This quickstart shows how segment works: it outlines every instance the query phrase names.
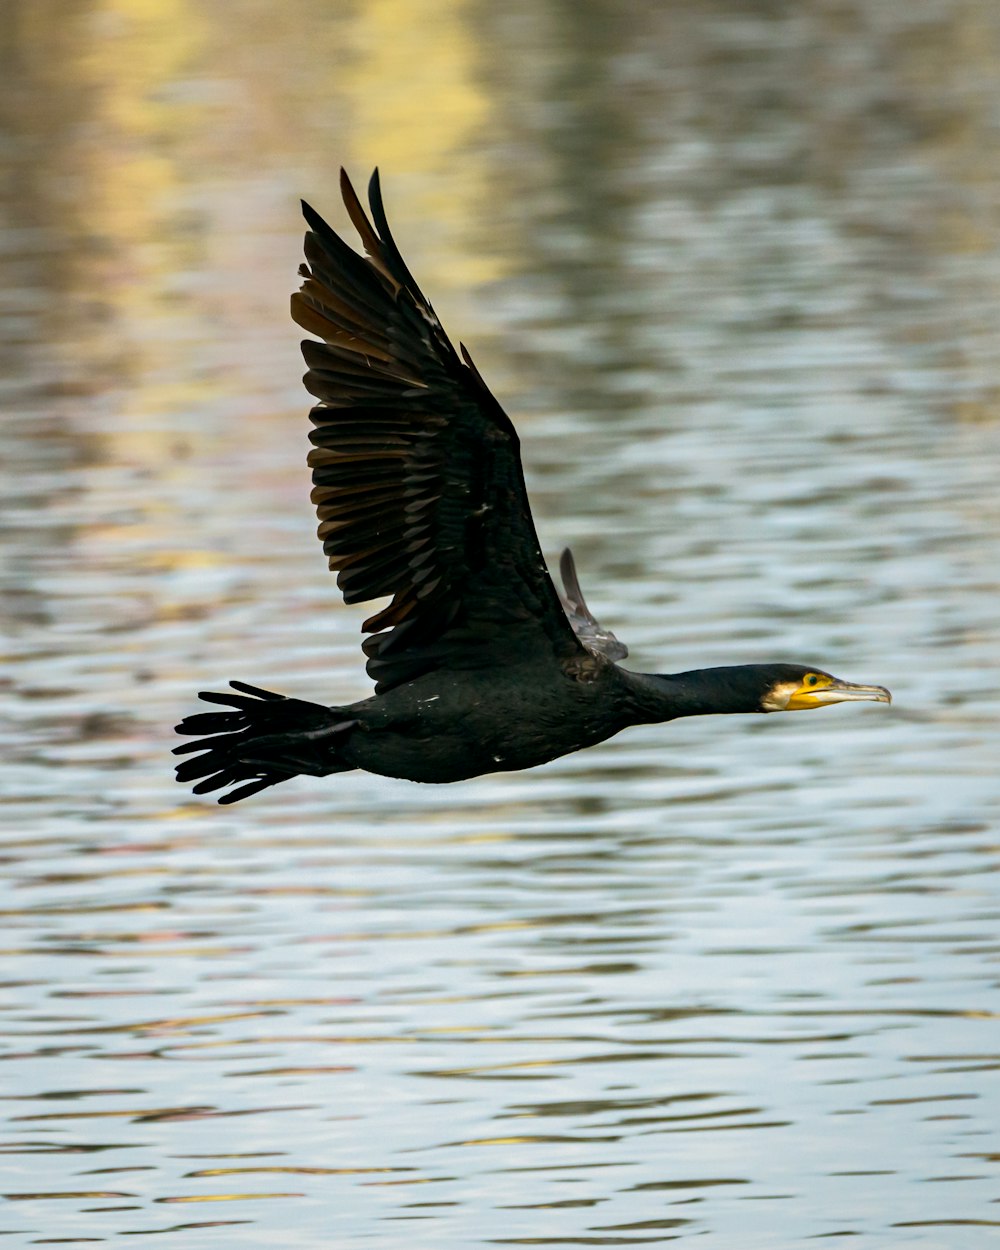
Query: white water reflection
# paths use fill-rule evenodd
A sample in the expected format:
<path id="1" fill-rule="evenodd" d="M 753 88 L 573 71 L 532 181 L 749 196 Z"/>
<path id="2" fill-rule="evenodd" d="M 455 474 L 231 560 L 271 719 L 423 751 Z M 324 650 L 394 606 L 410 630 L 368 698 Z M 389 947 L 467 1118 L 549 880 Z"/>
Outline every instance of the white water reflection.
<path id="1" fill-rule="evenodd" d="M 264 20 L 247 4 L 234 22 L 179 0 L 138 10 L 82 3 L 38 31 L 21 5 L 7 45 L 3 316 L 3 610 L 11 718 L 3 732 L 5 851 L 2 1242 L 9 1245 L 134 1240 L 189 1247 L 314 1246 L 633 1245 L 697 1236 L 706 1249 L 789 1250 L 815 1240 L 980 1250 L 997 1216 L 997 571 L 997 173 L 983 156 L 995 139 L 997 18 L 984 3 L 836 6 L 736 14 L 723 6 L 447 7 L 421 93 L 379 92 L 394 64 L 382 33 L 421 17 L 388 1 L 331 16 L 304 1 Z M 648 727 L 540 770 L 437 789 L 361 775 L 295 783 L 229 811 L 193 799 L 170 782 L 170 727 L 202 688 L 236 677 L 336 702 L 365 692 L 355 611 L 342 607 L 312 535 L 296 337 L 284 314 L 300 243 L 296 194 L 332 210 L 337 161 L 359 172 L 381 160 L 389 210 L 414 271 L 517 418 L 545 549 L 572 542 L 592 605 L 648 669 L 796 657 L 894 689 L 894 707 Z"/>

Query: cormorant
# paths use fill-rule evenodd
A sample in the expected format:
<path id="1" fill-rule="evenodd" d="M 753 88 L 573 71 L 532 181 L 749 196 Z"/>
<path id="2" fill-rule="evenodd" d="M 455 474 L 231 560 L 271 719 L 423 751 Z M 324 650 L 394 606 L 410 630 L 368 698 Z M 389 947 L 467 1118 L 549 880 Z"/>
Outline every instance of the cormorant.
<path id="1" fill-rule="evenodd" d="M 292 316 L 299 326 L 323 341 L 304 340 L 305 386 L 315 398 L 310 458 L 320 537 L 346 603 L 392 598 L 362 625 L 368 674 L 375 680 L 375 696 L 347 706 L 324 706 L 231 681 L 232 693 L 201 693 L 202 699 L 229 709 L 187 716 L 176 729 L 199 740 L 176 747 L 176 754 L 200 753 L 176 767 L 179 782 L 196 781 L 195 794 L 234 786 L 218 802 L 232 803 L 299 774 L 322 776 L 354 769 L 421 782 L 451 782 L 491 772 L 525 769 L 607 739 L 627 726 L 701 714 L 789 711 L 848 701 L 892 701 L 886 688 L 845 682 L 813 665 L 781 663 L 718 667 L 666 675 L 639 674 L 619 667 L 628 650 L 588 611 L 568 549 L 561 555 L 562 597 L 557 593 L 542 557 L 528 504 L 515 429 L 461 344 L 458 354 L 410 273 L 386 224 L 377 169 L 369 182 L 370 220 L 343 170 L 341 195 L 367 256 L 352 250 L 313 209 L 303 202 L 307 231 L 301 290 L 292 296 Z"/>

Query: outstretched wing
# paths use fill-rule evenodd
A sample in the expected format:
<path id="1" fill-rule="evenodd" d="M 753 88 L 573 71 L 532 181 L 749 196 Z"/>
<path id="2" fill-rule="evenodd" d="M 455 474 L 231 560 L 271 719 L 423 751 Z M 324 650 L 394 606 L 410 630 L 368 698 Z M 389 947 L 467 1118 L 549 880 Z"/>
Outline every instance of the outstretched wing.
<path id="1" fill-rule="evenodd" d="M 560 557 L 560 573 L 564 589 L 561 599 L 567 617 L 581 644 L 589 651 L 613 661 L 624 659 L 628 654 L 628 648 L 610 631 L 601 626 L 588 608 L 582 593 L 577 576 L 571 549 L 565 548 Z"/>
<path id="2" fill-rule="evenodd" d="M 391 602 L 363 623 L 368 670 L 380 692 L 436 668 L 476 668 L 541 649 L 561 660 L 583 654 L 542 559 L 527 499 L 516 432 L 462 346 L 460 358 L 398 252 L 384 216 L 377 170 L 369 183 L 370 221 L 343 170 L 340 190 L 368 257 L 355 253 L 308 205 L 302 288 L 292 298 L 292 316 L 301 327 L 324 341 L 304 341 L 305 386 L 321 402 L 311 411 L 313 449 L 310 456 L 321 540 L 347 604 L 391 595 Z"/>

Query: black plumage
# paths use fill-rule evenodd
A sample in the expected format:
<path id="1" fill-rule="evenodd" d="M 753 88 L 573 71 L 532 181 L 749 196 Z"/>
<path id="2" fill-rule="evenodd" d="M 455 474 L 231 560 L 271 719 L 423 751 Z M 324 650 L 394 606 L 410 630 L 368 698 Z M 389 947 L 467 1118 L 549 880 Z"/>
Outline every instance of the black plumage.
<path id="1" fill-rule="evenodd" d="M 419 781 L 447 782 L 498 770 L 525 768 L 607 738 L 628 725 L 709 712 L 773 711 L 852 699 L 889 700 L 882 687 L 852 686 L 804 665 L 749 665 L 664 676 L 634 674 L 617 666 L 628 650 L 587 609 L 568 550 L 562 556 L 563 599 L 556 592 L 540 550 L 525 491 L 517 433 L 461 344 L 457 353 L 402 259 L 385 219 L 377 170 L 369 184 L 370 221 L 345 173 L 340 179 L 344 202 L 367 255 L 356 254 L 308 205 L 302 286 L 292 298 L 292 318 L 321 341 L 304 341 L 305 387 L 320 402 L 311 410 L 311 464 L 320 540 L 347 604 L 389 598 L 363 625 L 368 672 L 375 682 L 375 697 L 347 707 L 329 708 L 231 681 L 235 693 L 200 695 L 230 710 L 190 715 L 176 729 L 198 739 L 175 749 L 178 754 L 200 752 L 177 766 L 178 781 L 196 781 L 196 794 L 234 786 L 219 802 L 232 802 L 299 773 L 323 775 L 355 768 Z"/>

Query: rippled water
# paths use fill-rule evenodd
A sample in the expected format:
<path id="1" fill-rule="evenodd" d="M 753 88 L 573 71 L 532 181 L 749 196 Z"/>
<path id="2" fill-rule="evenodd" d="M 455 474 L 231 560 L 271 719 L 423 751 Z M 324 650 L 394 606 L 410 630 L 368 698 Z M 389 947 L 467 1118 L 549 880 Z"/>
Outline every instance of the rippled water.
<path id="1" fill-rule="evenodd" d="M 0 1245 L 113 1242 L 198 1247 L 641 1245 L 694 1237 L 707 1250 L 788 1250 L 813 1243 L 980 1250 L 1000 1226 L 998 866 L 1000 241 L 998 11 L 985 0 L 783 6 L 416 3 L 211 7 L 188 0 L 10 3 L 2 20 L 0 369 L 5 670 L 2 1102 Z M 335 215 L 338 162 L 360 174 L 378 160 L 395 229 L 418 277 L 517 419 L 543 546 L 573 543 L 587 596 L 644 669 L 797 657 L 894 690 L 894 706 L 647 727 L 538 770 L 434 789 L 357 774 L 293 783 L 229 810 L 193 798 L 170 781 L 171 726 L 199 690 L 235 677 L 334 703 L 365 694 L 356 611 L 341 606 L 312 535 L 296 336 L 285 311 L 299 250 L 298 193 Z"/>

